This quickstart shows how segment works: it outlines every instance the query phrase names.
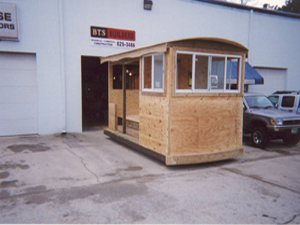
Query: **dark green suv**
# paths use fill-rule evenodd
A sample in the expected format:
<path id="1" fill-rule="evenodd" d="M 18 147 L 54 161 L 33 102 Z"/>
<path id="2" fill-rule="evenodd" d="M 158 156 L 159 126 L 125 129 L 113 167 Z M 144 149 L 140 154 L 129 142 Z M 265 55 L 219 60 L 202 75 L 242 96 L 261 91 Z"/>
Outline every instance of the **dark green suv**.
<path id="1" fill-rule="evenodd" d="M 254 146 L 262 148 L 266 147 L 269 141 L 273 139 L 281 139 L 288 145 L 295 145 L 299 142 L 300 138 L 300 115 L 292 112 L 289 112 L 277 109 L 269 99 L 265 96 L 261 94 L 253 94 L 245 93 L 244 100 L 243 127 L 244 134 L 251 134 L 251 140 Z"/>

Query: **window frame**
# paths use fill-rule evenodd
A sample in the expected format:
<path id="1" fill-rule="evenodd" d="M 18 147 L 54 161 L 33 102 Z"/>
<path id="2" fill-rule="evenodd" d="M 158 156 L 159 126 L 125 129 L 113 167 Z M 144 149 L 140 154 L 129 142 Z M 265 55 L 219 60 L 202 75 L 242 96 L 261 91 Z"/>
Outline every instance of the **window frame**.
<path id="1" fill-rule="evenodd" d="M 142 56 L 142 92 L 159 93 L 164 93 L 165 87 L 164 89 L 165 83 L 165 53 L 154 53 L 150 54 L 147 54 Z M 154 69 L 155 63 L 155 56 L 156 56 L 159 55 L 163 57 L 163 63 L 162 61 L 163 66 L 162 71 L 162 88 L 155 88 L 155 80 L 154 82 L 155 75 L 154 71 L 156 70 Z M 151 88 L 145 88 L 144 85 L 144 58 L 150 56 L 152 57 L 151 64 Z"/>
<path id="2" fill-rule="evenodd" d="M 217 53 L 203 52 L 198 52 L 181 50 L 177 50 L 175 56 L 176 67 L 175 76 L 175 94 L 188 94 L 211 93 L 240 93 L 242 89 L 241 85 L 242 81 L 242 68 L 243 56 L 238 54 Z M 187 54 L 192 55 L 192 85 L 191 89 L 177 89 L 178 85 L 178 69 L 177 58 L 178 54 Z M 207 56 L 208 60 L 207 89 L 197 89 L 195 88 L 195 84 L 196 56 Z M 223 89 L 215 89 L 211 88 L 211 84 L 212 66 L 212 58 L 214 57 L 220 57 L 224 58 L 225 63 L 224 68 L 224 80 Z M 228 58 L 235 58 L 239 60 L 239 64 L 238 75 L 236 85 L 237 83 L 237 89 L 227 89 L 226 87 L 227 81 L 227 62 Z M 231 75 L 228 79 L 231 80 Z"/>
<path id="3" fill-rule="evenodd" d="M 281 106 L 283 108 L 293 108 L 295 106 L 296 100 L 296 96 L 292 95 L 284 95 L 283 97 L 282 95 Z M 293 98 L 293 103 L 294 104 L 290 105 L 287 103 L 291 103 L 289 99 L 290 97 L 290 99 Z"/>

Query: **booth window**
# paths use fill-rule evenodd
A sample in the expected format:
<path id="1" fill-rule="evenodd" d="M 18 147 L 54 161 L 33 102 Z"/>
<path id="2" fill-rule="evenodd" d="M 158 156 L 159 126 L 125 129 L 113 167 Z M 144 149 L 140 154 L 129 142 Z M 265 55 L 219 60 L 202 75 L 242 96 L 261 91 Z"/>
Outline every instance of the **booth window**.
<path id="1" fill-rule="evenodd" d="M 164 90 L 164 54 L 150 54 L 152 55 L 147 55 L 143 56 L 142 61 L 142 72 L 143 70 L 142 79 L 142 89 L 143 91 L 156 92 L 163 92 Z"/>
<path id="2" fill-rule="evenodd" d="M 126 80 L 126 89 L 131 90 L 138 90 L 139 88 L 139 65 L 133 64 L 129 64 L 125 66 Z M 122 85 L 123 81 L 122 78 L 122 65 L 114 65 L 113 68 L 113 89 L 122 89 Z"/>
<path id="3" fill-rule="evenodd" d="M 113 89 L 122 89 L 122 65 L 114 65 L 113 68 Z"/>
<path id="4" fill-rule="evenodd" d="M 242 57 L 240 56 L 220 54 L 212 54 L 200 53 L 177 51 L 177 64 L 176 87 L 176 93 L 187 93 L 210 92 L 240 92 L 241 71 L 241 67 Z"/>

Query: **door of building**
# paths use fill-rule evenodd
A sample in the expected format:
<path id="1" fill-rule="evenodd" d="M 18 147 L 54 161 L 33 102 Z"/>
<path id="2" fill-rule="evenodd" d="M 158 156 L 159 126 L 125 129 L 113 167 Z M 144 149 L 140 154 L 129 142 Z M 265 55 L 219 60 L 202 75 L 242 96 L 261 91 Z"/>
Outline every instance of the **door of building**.
<path id="1" fill-rule="evenodd" d="M 28 134 L 34 134 L 38 133 L 38 98 L 37 83 L 36 60 L 36 54 L 10 53 L 0 53 L 0 126 L 0 136 Z"/>
<path id="2" fill-rule="evenodd" d="M 100 57 L 95 57 L 81 56 L 82 80 L 82 127 L 83 131 L 105 128 L 108 124 L 108 63 L 100 64 Z"/>

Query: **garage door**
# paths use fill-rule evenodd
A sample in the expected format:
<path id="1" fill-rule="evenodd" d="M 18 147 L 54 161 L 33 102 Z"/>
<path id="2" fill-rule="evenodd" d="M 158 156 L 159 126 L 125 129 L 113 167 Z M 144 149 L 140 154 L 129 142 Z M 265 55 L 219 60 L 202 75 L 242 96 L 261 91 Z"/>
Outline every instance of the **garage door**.
<path id="1" fill-rule="evenodd" d="M 255 92 L 264 94 L 268 96 L 269 95 L 278 90 L 285 90 L 286 88 L 287 70 L 281 69 L 273 69 L 267 68 L 269 69 L 263 68 L 255 68 L 258 73 L 264 78 L 264 85 L 249 85 L 249 92 Z"/>
<path id="2" fill-rule="evenodd" d="M 36 59 L 35 54 L 33 54 L 0 53 L 0 136 L 27 134 L 31 134 L 38 133 L 38 107 L 37 86 L 36 63 Z"/>

